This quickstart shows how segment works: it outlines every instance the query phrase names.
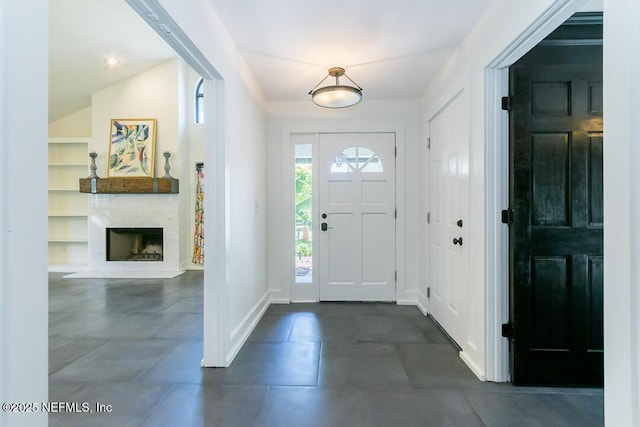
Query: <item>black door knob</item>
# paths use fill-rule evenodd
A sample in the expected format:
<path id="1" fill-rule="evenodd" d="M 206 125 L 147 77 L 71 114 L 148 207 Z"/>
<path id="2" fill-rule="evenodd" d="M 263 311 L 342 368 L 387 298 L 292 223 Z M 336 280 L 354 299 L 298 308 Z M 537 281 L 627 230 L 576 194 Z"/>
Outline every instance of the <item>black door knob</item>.
<path id="1" fill-rule="evenodd" d="M 455 238 L 453 239 L 453 243 L 454 245 L 459 244 L 461 247 L 463 243 L 463 241 L 462 237 L 458 237 L 460 238 Z"/>
<path id="2" fill-rule="evenodd" d="M 327 231 L 328 227 L 328 224 L 326 223 L 322 223 L 321 226 L 321 230 L 323 231 Z"/>
<path id="3" fill-rule="evenodd" d="M 463 220 L 461 219 L 459 219 L 456 224 L 457 224 L 458 227 L 462 227 L 463 225 Z"/>

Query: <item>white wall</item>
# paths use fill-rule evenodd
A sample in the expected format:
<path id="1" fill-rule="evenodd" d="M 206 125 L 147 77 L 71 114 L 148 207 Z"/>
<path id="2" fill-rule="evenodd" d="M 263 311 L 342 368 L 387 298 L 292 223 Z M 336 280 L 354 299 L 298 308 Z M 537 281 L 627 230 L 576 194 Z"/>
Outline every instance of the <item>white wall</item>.
<path id="1" fill-rule="evenodd" d="M 267 122 L 265 98 L 232 40 L 208 0 L 194 0 L 185 8 L 183 0 L 158 0 L 159 4 L 198 49 L 203 58 L 214 67 L 219 80 L 215 83 L 219 110 L 209 112 L 207 129 L 213 130 L 205 136 L 216 135 L 205 146 L 205 162 L 207 166 L 208 190 L 205 194 L 205 218 L 207 230 L 205 237 L 205 259 L 205 366 L 220 363 L 210 352 L 208 328 L 223 328 L 222 348 L 215 349 L 216 354 L 222 354 L 225 365 L 231 361 L 268 305 L 268 295 L 266 281 L 266 193 Z M 208 204 L 207 199 L 215 198 L 219 189 L 225 194 L 225 206 Z M 214 166 L 224 163 L 225 171 L 215 170 Z M 224 241 L 224 249 L 213 248 Z M 214 313 L 213 307 L 220 310 Z"/>
<path id="2" fill-rule="evenodd" d="M 96 160 L 98 177 L 107 177 L 110 140 L 110 129 L 111 119 L 140 118 L 157 118 L 154 176 L 162 176 L 164 172 L 164 161 L 163 152 L 168 151 L 172 153 L 172 175 L 178 179 L 181 173 L 180 169 L 181 145 L 179 123 L 179 61 L 174 59 L 152 68 L 129 79 L 92 94 L 92 139 L 89 145 L 89 152 L 95 151 L 98 155 Z"/>
<path id="3" fill-rule="evenodd" d="M 424 288 L 420 272 L 420 257 L 421 235 L 416 232 L 423 219 L 420 207 L 421 201 L 421 142 L 418 116 L 419 105 L 417 100 L 367 100 L 366 95 L 361 103 L 348 109 L 332 110 L 318 107 L 309 100 L 304 102 L 273 101 L 269 103 L 269 149 L 268 153 L 269 175 L 268 199 L 269 203 L 269 267 L 268 278 L 272 297 L 279 301 L 290 301 L 293 282 L 293 237 L 290 243 L 282 236 L 293 236 L 293 209 L 292 201 L 283 196 L 288 190 L 283 186 L 293 174 L 290 133 L 338 132 L 376 132 L 385 131 L 398 132 L 397 180 L 401 193 L 397 194 L 399 226 L 398 243 L 398 303 L 417 303 L 419 294 Z"/>
<path id="4" fill-rule="evenodd" d="M 49 123 L 49 137 L 90 137 L 92 133 L 92 108 L 89 106 L 54 122 Z"/>
<path id="5" fill-rule="evenodd" d="M 0 225 L 1 232 L 0 241 L 0 402 L 42 402 L 48 400 L 48 343 L 47 228 L 47 115 L 48 23 L 48 1 L 3 0 L 0 4 Z M 47 415 L 43 413 L 10 414 L 0 410 L 0 425 L 10 427 L 47 426 Z"/>
<path id="6" fill-rule="evenodd" d="M 604 156 L 604 249 L 605 269 L 604 273 L 605 359 L 605 423 L 610 426 L 640 426 L 640 232 L 640 171 L 638 167 L 640 160 L 640 79 L 640 3 L 636 0 L 607 1 L 604 8 L 604 123 L 605 133 Z"/>

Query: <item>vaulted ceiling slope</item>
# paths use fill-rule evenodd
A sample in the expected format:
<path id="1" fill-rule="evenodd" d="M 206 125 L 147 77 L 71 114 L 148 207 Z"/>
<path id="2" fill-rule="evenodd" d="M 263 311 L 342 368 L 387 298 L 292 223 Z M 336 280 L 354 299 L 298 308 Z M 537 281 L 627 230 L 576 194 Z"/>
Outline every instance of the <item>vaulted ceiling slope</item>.
<path id="1" fill-rule="evenodd" d="M 308 100 L 307 92 L 326 75 L 327 69 L 332 66 L 345 66 L 348 75 L 363 87 L 366 99 L 395 99 L 418 98 L 429 81 L 470 30 L 492 0 L 395 0 L 359 0 L 312 2 L 293 0 L 209 0 L 221 18 L 269 100 Z M 176 56 L 175 52 L 138 16 L 124 0 L 50 0 L 50 121 L 54 121 L 90 105 L 92 93 L 130 77 Z M 122 62 L 117 68 L 110 68 L 103 63 L 107 55 L 117 55 Z"/>
<path id="2" fill-rule="evenodd" d="M 50 0 L 49 93 L 49 121 L 52 122 L 91 105 L 91 94 L 131 77 L 152 67 L 177 56 L 161 37 L 123 0 Z M 113 54 L 121 60 L 120 64 L 116 67 L 111 68 L 104 63 L 105 58 Z"/>

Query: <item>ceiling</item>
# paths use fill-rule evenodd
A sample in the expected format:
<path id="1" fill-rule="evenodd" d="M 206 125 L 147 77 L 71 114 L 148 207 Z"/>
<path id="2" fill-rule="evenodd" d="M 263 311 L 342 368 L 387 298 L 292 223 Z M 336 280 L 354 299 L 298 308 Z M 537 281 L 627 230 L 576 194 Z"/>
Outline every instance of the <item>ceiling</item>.
<path id="1" fill-rule="evenodd" d="M 491 0 L 349 0 L 345 1 L 331 0 L 311 3 L 297 0 L 209 0 L 227 27 L 269 100 L 308 100 L 307 94 L 326 74 L 330 66 L 346 67 L 347 75 L 362 87 L 364 99 L 418 98 L 429 81 L 474 25 Z"/>
<path id="2" fill-rule="evenodd" d="M 50 0 L 49 121 L 52 122 L 91 105 L 91 94 L 131 77 L 154 66 L 177 56 L 161 37 L 123 0 Z M 103 62 L 108 55 L 116 55 L 121 61 L 117 67 L 109 67 Z"/>
<path id="3" fill-rule="evenodd" d="M 327 0 L 319 4 L 292 0 L 209 0 L 220 16 L 269 100 L 305 100 L 309 90 L 324 77 L 331 66 L 344 66 L 348 76 L 364 88 L 364 99 L 396 99 L 417 98 L 446 59 L 460 43 L 492 0 L 395 0 L 353 0 L 347 1 Z M 170 47 L 122 0 L 50 0 L 50 122 L 90 105 L 91 94 L 176 56 Z M 112 54 L 120 58 L 121 64 L 113 69 L 105 65 L 104 58 Z"/>

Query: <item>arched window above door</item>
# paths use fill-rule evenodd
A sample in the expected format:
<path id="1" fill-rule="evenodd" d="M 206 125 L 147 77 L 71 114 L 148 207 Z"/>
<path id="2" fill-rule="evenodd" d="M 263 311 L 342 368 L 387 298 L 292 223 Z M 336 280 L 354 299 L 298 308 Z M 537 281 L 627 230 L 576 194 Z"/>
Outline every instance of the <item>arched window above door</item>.
<path id="1" fill-rule="evenodd" d="M 352 147 L 345 148 L 335 159 L 331 166 L 331 173 L 348 173 L 357 171 L 362 172 L 383 172 L 384 170 L 381 160 L 377 154 L 368 148 L 363 146 L 350 146 Z"/>

